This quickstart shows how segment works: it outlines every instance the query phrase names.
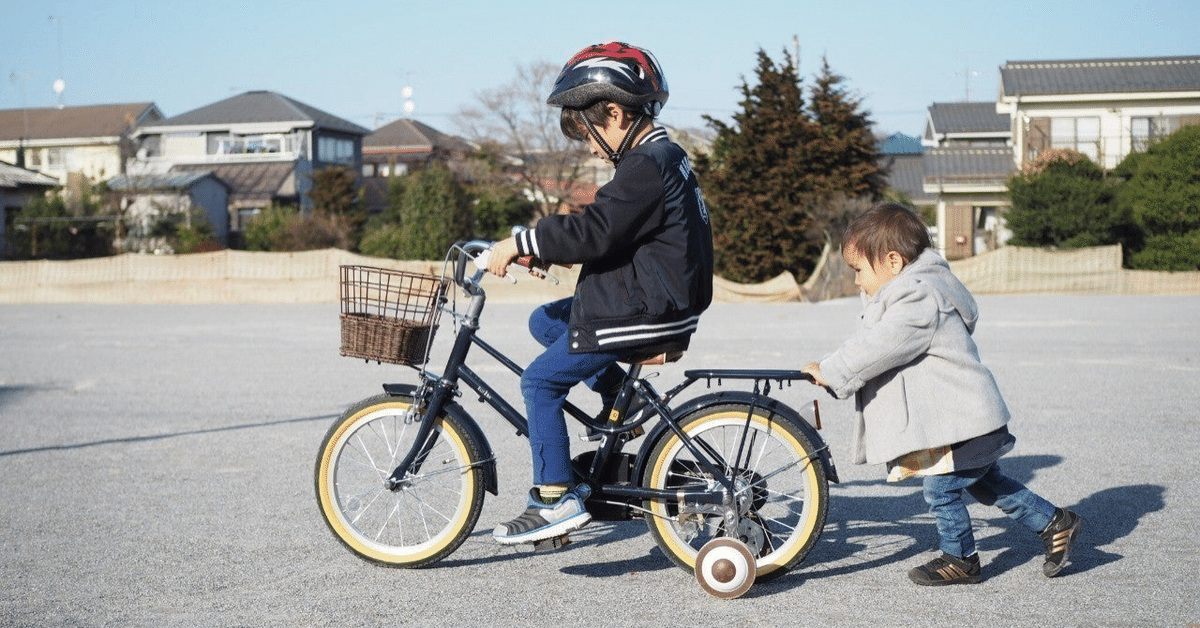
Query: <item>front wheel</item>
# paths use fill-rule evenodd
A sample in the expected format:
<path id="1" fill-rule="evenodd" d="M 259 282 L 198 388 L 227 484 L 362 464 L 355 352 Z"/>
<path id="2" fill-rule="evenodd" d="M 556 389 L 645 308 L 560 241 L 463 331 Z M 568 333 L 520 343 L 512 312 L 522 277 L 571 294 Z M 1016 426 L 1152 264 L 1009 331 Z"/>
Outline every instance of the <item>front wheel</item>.
<path id="1" fill-rule="evenodd" d="M 828 482 L 817 449 L 793 421 L 766 408 L 756 408 L 751 415 L 748 404 L 733 403 L 699 409 L 679 422 L 681 428 L 713 464 L 734 481 L 737 524 L 731 527 L 715 508 L 706 505 L 654 500 L 645 502 L 649 528 L 657 543 L 674 563 L 687 570 L 694 570 L 697 554 L 708 541 L 723 536 L 736 537 L 749 547 L 756 560 L 756 579 L 765 581 L 782 575 L 799 563 L 813 547 L 822 530 L 828 510 Z M 703 490 L 719 487 L 719 481 L 708 473 L 676 433 L 667 430 L 651 448 L 642 484 L 650 489 Z"/>
<path id="2" fill-rule="evenodd" d="M 321 513 L 331 531 L 347 547 L 364 559 L 394 567 L 419 567 L 439 561 L 459 547 L 472 531 L 483 507 L 482 448 L 460 419 L 448 414 L 436 418 L 427 454 L 421 457 L 423 464 L 394 491 L 385 487 L 385 481 L 413 447 L 420 423 L 407 412 L 413 405 L 412 398 L 382 394 L 365 400 L 348 409 L 331 427 L 321 443 L 315 470 L 316 490 Z"/>

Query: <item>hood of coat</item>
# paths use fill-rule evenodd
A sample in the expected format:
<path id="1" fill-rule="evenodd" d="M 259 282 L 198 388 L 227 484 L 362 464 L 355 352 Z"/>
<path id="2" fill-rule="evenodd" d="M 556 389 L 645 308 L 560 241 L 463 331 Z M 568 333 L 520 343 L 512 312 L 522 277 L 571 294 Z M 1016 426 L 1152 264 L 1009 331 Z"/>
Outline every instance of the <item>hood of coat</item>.
<path id="1" fill-rule="evenodd" d="M 904 284 L 921 283 L 929 284 L 939 296 L 943 308 L 948 308 L 957 312 L 966 325 L 969 331 L 973 332 L 978 319 L 978 308 L 974 297 L 953 274 L 946 259 L 932 249 L 926 249 L 916 260 L 905 266 L 897 276 L 876 294 L 876 299 L 883 297 L 886 292 L 899 288 Z"/>

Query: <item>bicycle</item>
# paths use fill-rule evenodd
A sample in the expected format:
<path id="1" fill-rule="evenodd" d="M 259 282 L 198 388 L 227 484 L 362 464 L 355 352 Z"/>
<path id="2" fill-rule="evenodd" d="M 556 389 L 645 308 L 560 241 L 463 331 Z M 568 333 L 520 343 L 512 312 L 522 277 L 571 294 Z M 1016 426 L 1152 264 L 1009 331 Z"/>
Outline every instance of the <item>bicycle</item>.
<path id="1" fill-rule="evenodd" d="M 652 537 L 672 563 L 693 572 L 706 591 L 720 597 L 737 597 L 755 581 L 779 577 L 801 562 L 820 536 L 828 510 L 828 482 L 838 480 L 829 449 L 819 435 L 819 410 L 815 399 L 802 413 L 770 396 L 772 382 L 779 386 L 809 377 L 797 370 L 698 369 L 685 371 L 683 381 L 661 395 L 642 374 L 643 368 L 679 359 L 679 355 L 632 357 L 622 388 L 608 414 L 594 418 L 568 401 L 564 412 L 586 426 L 586 438 L 598 444 L 572 460 L 577 480 L 592 489 L 586 505 L 595 520 L 645 519 Z M 524 436 L 528 435 L 527 419 L 466 363 L 469 352 L 476 347 L 519 377 L 523 369 L 477 335 L 487 295 L 480 284 L 485 267 L 476 260 L 492 243 L 475 241 L 456 243 L 448 253 L 441 277 L 357 266 L 342 266 L 342 355 L 416 367 L 420 382 L 383 384 L 383 393 L 355 403 L 332 424 L 321 443 L 314 473 L 319 508 L 328 527 L 344 546 L 365 560 L 392 567 L 429 566 L 454 552 L 475 529 L 486 491 L 498 495 L 497 462 L 478 422 L 455 399 L 465 386 Z M 441 375 L 426 370 L 433 335 L 441 312 L 450 312 L 458 329 Z M 681 392 L 699 381 L 707 381 L 710 391 L 680 403 L 672 403 Z M 446 291 L 451 283 L 469 299 L 460 310 L 456 292 L 451 306 Z M 565 536 L 536 545 L 534 549 L 552 549 L 570 542 Z M 547 265 L 525 260 L 532 273 L 548 278 Z M 751 390 L 730 390 L 726 382 L 749 382 Z M 636 452 L 625 448 L 644 435 Z M 378 327 L 369 333 L 361 332 L 362 325 Z"/>

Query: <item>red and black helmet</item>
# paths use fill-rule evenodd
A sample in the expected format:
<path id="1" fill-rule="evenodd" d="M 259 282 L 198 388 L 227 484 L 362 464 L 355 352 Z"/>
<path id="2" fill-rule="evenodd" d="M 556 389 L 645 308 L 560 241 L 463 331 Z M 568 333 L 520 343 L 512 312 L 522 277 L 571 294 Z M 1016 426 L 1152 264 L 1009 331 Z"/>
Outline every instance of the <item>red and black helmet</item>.
<path id="1" fill-rule="evenodd" d="M 585 108 L 600 100 L 609 100 L 625 108 L 656 117 L 669 97 L 666 79 L 657 61 L 649 51 L 620 42 L 592 45 L 575 54 L 562 68 L 546 104 L 576 109 Z"/>

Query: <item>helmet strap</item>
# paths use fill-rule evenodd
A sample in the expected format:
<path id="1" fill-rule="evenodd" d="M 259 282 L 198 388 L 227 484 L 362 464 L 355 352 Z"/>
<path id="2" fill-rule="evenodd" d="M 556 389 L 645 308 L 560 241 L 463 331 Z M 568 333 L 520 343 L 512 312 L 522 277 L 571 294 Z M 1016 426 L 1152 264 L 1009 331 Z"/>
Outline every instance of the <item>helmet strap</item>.
<path id="1" fill-rule="evenodd" d="M 636 133 L 642 125 L 646 117 L 646 113 L 640 113 L 626 132 L 624 137 L 618 149 L 614 151 L 599 133 L 591 121 L 586 118 L 586 116 L 581 116 L 590 134 L 596 141 L 600 148 L 607 154 L 610 161 L 615 168 L 618 165 L 624 154 L 628 149 Z"/>

